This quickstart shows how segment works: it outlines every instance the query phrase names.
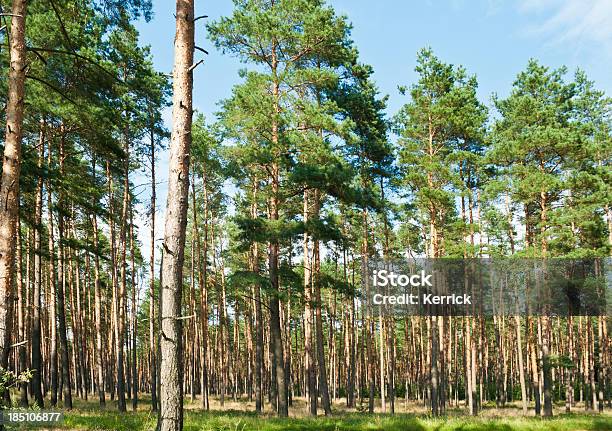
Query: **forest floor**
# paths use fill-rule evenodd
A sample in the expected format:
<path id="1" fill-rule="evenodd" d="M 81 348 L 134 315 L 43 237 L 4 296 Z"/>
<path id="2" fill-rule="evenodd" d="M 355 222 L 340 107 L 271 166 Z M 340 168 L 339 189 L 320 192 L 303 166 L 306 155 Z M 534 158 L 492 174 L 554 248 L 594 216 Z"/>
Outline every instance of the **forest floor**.
<path id="1" fill-rule="evenodd" d="M 295 399 L 288 419 L 277 419 L 266 405 L 267 412 L 259 416 L 253 413 L 254 407 L 251 402 L 227 401 L 222 409 L 217 399 L 211 398 L 211 410 L 207 412 L 200 410 L 200 400 L 190 401 L 188 395 L 185 401 L 184 430 L 189 431 L 323 431 L 486 431 L 490 430 L 511 431 L 543 430 L 564 431 L 612 431 L 612 411 L 608 408 L 602 415 L 586 413 L 578 406 L 572 414 L 563 414 L 564 406 L 559 405 L 552 420 L 533 417 L 522 417 L 519 404 L 512 404 L 505 408 L 485 407 L 477 417 L 467 416 L 464 408 L 450 408 L 444 417 L 434 419 L 427 415 L 425 407 L 421 404 L 398 402 L 395 416 L 379 413 L 370 415 L 362 411 L 344 409 L 342 399 L 333 405 L 334 415 L 330 417 L 321 416 L 313 418 L 307 416 L 306 405 L 303 399 Z M 148 398 L 139 401 L 139 409 L 135 412 L 131 411 L 131 405 L 128 401 L 128 413 L 119 414 L 116 409 L 116 402 L 108 402 L 105 410 L 100 409 L 96 400 L 84 401 L 75 399 L 74 410 L 65 413 L 63 424 L 52 429 L 82 430 L 146 431 L 155 429 L 156 415 L 149 411 Z M 28 428 L 7 428 L 12 429 L 32 429 Z"/>

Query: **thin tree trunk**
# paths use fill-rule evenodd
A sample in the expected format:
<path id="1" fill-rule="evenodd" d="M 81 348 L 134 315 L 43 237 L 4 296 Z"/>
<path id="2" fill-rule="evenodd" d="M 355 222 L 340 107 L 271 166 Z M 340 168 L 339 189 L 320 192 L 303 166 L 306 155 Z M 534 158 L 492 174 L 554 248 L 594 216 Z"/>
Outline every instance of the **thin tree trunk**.
<path id="1" fill-rule="evenodd" d="M 31 367 L 33 371 L 32 378 L 32 391 L 36 404 L 40 408 L 44 408 L 44 400 L 42 390 L 42 369 L 43 365 L 41 351 L 41 296 L 43 289 L 42 266 L 42 253 L 41 236 L 43 188 L 43 177 L 39 175 L 37 181 L 36 193 L 34 239 L 34 283 L 32 303 L 31 351 Z M 46 128 L 45 121 L 41 119 L 39 132 L 38 165 L 39 169 L 43 167 L 45 135 Z"/>
<path id="2" fill-rule="evenodd" d="M 262 304 L 260 284 L 256 282 L 253 287 L 254 295 L 255 323 L 255 386 L 256 412 L 260 414 L 263 410 L 263 382 L 262 376 L 264 363 L 263 356 L 263 321 Z M 257 194 L 258 190 L 258 180 L 255 176 L 253 180 L 253 193 L 251 207 L 251 218 L 255 220 L 258 216 Z M 251 248 L 252 258 L 252 271 L 257 274 L 259 273 L 259 253 L 258 244 L 254 243 Z"/>
<path id="3" fill-rule="evenodd" d="M 102 307 L 102 296 L 100 275 L 99 250 L 99 237 L 97 219 L 95 212 L 91 217 L 92 228 L 93 232 L 94 252 L 94 304 L 96 340 L 95 342 L 96 350 L 96 382 L 100 406 L 104 408 L 106 404 L 105 394 L 103 350 Z M 95 163 L 92 167 L 95 177 Z"/>
<path id="4" fill-rule="evenodd" d="M 22 277 L 22 241 L 20 231 L 19 213 L 16 222 L 16 232 L 17 236 L 16 241 L 16 267 L 17 307 L 18 337 L 18 341 L 19 345 L 18 350 L 18 372 L 23 374 L 27 369 L 27 360 L 26 345 L 28 342 L 26 328 L 26 308 L 23 282 Z M 28 397 L 28 385 L 26 381 L 19 383 L 19 406 L 25 408 L 29 406 Z"/>
<path id="5" fill-rule="evenodd" d="M 375 334 L 370 302 L 366 302 L 366 311 L 364 330 L 364 340 L 366 345 L 367 365 L 368 369 L 363 372 L 367 373 L 369 390 L 368 397 L 368 413 L 374 413 L 375 381 L 375 363 L 373 341 Z M 362 274 L 366 274 L 368 270 L 369 244 L 368 219 L 368 212 L 366 208 L 363 208 L 362 213 L 363 231 L 363 235 L 361 247 L 361 266 Z M 366 297 L 370 297 L 370 285 L 368 277 L 362 277 L 362 283 L 365 285 Z"/>
<path id="6" fill-rule="evenodd" d="M 111 265 L 110 269 L 112 294 L 112 301 L 109 301 L 107 314 L 109 323 L 108 355 L 106 359 L 106 363 L 109 368 L 106 373 L 111 402 L 114 401 L 117 387 L 115 379 L 115 370 L 117 359 L 116 345 L 118 326 L 118 305 L 117 307 L 118 295 L 117 257 L 115 228 L 114 191 L 114 183 L 110 165 L 110 159 L 106 159 L 106 170 L 108 201 L 108 219 L 110 242 L 110 257 Z"/>
<path id="7" fill-rule="evenodd" d="M 314 273 L 313 284 L 315 300 L 315 323 L 316 329 L 317 351 L 319 378 L 319 385 L 321 396 L 322 405 L 326 415 L 332 415 L 331 406 L 328 386 L 326 361 L 324 347 L 322 316 L 321 311 L 322 307 L 320 283 L 320 262 L 319 241 L 315 239 L 313 252 L 314 262 Z M 316 216 L 318 219 L 319 205 L 319 201 L 318 190 L 315 190 L 315 200 Z"/>
<path id="8" fill-rule="evenodd" d="M 524 365 L 523 348 L 522 341 L 521 320 L 519 315 L 515 315 L 516 335 L 517 351 L 518 359 L 519 377 L 521 389 L 521 395 L 522 407 L 523 415 L 527 415 L 528 411 L 528 404 L 526 386 L 525 374 Z"/>
<path id="9" fill-rule="evenodd" d="M 573 380 L 574 372 L 573 368 L 568 368 L 565 370 L 566 388 L 566 398 L 565 402 L 566 406 L 566 413 L 571 413 L 573 394 Z M 574 345 L 574 337 L 573 318 L 570 314 L 567 318 L 567 334 L 568 356 L 570 361 L 574 362 L 575 360 L 573 347 Z"/>
<path id="10" fill-rule="evenodd" d="M 535 402 L 535 412 L 536 416 L 540 415 L 541 409 L 540 386 L 540 380 L 539 378 L 540 372 L 538 367 L 537 352 L 535 336 L 533 333 L 533 320 L 528 323 L 532 341 L 530 350 L 531 354 L 532 381 L 533 385 L 533 394 Z"/>
<path id="11" fill-rule="evenodd" d="M 438 332 L 438 316 L 431 316 L 430 319 L 431 355 L 430 373 L 431 373 L 430 379 L 431 387 L 431 410 L 433 416 L 439 416 L 439 376 L 440 374 L 438 368 L 439 341 Z"/>
<path id="12" fill-rule="evenodd" d="M 192 199 L 194 215 L 194 226 L 196 238 L 198 274 L 198 278 L 200 293 L 200 316 L 201 348 L 201 384 L 202 406 L 205 410 L 209 410 L 208 390 L 208 362 L 207 358 L 208 344 L 208 314 L 207 291 L 207 243 L 208 239 L 207 234 L 208 228 L 207 224 L 208 210 L 208 199 L 206 189 L 206 166 L 203 167 L 204 217 L 204 244 L 202 245 L 198 227 L 198 220 L 196 212 L 195 182 L 192 186 Z"/>
<path id="13" fill-rule="evenodd" d="M 58 387 L 58 369 L 57 346 L 57 305 L 56 301 L 57 295 L 57 281 L 55 263 L 55 253 L 54 230 L 52 200 L 51 183 L 48 179 L 47 184 L 47 206 L 48 228 L 48 240 L 49 268 L 48 272 L 49 290 L 49 309 L 50 343 L 49 347 L 50 351 L 49 355 L 50 367 L 50 388 L 51 392 L 50 399 L 50 403 L 53 408 L 57 405 Z M 49 145 L 49 151 L 47 161 L 47 167 L 51 170 L 52 151 L 50 142 Z"/>
<path id="14" fill-rule="evenodd" d="M 132 410 L 136 412 L 138 403 L 138 381 L 137 358 L 136 350 L 137 328 L 137 309 L 138 305 L 137 290 L 135 279 L 136 275 L 134 237 L 133 214 L 133 209 L 130 204 L 130 249 L 131 271 L 131 278 L 132 296 L 131 300 L 132 324 L 132 400 Z"/>
<path id="15" fill-rule="evenodd" d="M 61 278 L 57 291 L 57 311 L 59 335 L 61 354 L 62 375 L 63 397 L 63 407 L 66 409 L 72 409 L 72 399 L 69 351 L 67 337 L 65 296 L 66 292 L 66 286 L 65 251 L 64 245 L 65 222 L 64 215 L 61 213 L 65 204 L 63 191 L 60 190 L 58 206 L 60 207 L 58 218 L 59 248 L 58 273 Z M 63 123 L 60 127 L 60 145 L 59 152 L 60 174 L 63 178 L 65 174 L 64 164 L 65 156 L 65 129 Z"/>
<path id="16" fill-rule="evenodd" d="M 313 328 L 314 324 L 313 320 L 313 301 L 312 294 L 313 280 L 312 273 L 313 265 L 311 241 L 308 232 L 304 232 L 303 246 L 304 286 L 304 356 L 307 385 L 307 392 L 309 411 L 312 416 L 317 416 L 317 407 L 316 366 L 316 359 L 313 347 Z M 310 190 L 304 190 L 304 206 L 303 215 L 305 225 L 310 219 Z"/>
<path id="17" fill-rule="evenodd" d="M 149 342 L 150 344 L 149 355 L 151 398 L 151 411 L 155 412 L 158 410 L 157 387 L 157 346 L 155 334 L 155 320 L 156 316 L 155 309 L 155 245 L 156 239 L 155 235 L 156 209 L 156 183 L 155 166 L 156 162 L 154 126 L 151 123 L 150 138 L 151 164 L 151 185 L 150 230 L 151 244 L 149 268 L 150 285 L 149 322 Z"/>
<path id="18" fill-rule="evenodd" d="M 124 181 L 123 200 L 119 240 L 120 250 L 120 279 L 119 288 L 115 297 L 115 341 L 117 372 L 117 380 L 118 410 L 123 413 L 127 410 L 125 394 L 126 390 L 126 381 L 124 364 L 125 356 L 124 347 L 126 331 L 127 273 L 127 244 L 128 212 L 130 195 L 129 188 L 129 163 L 130 157 L 129 152 L 128 131 L 124 132 Z"/>
<path id="19" fill-rule="evenodd" d="M 278 240 L 274 240 L 269 243 L 269 270 L 271 289 L 271 295 L 269 300 L 270 312 L 270 327 L 271 347 L 274 357 L 274 368 L 273 373 L 276 380 L 276 393 L 278 398 L 277 411 L 279 417 L 288 417 L 287 392 L 287 381 L 284 362 L 280 320 L 280 302 L 279 297 L 280 293 L 279 276 L 279 253 L 280 245 Z M 271 170 L 272 194 L 270 201 L 270 219 L 276 222 L 279 218 L 280 172 L 279 163 L 275 161 L 272 165 Z M 275 114 L 280 114 L 280 91 L 277 73 L 278 62 L 276 41 L 274 39 L 272 50 L 273 93 Z M 277 118 L 273 116 L 272 123 L 272 143 L 276 148 L 279 144 L 279 126 Z"/>

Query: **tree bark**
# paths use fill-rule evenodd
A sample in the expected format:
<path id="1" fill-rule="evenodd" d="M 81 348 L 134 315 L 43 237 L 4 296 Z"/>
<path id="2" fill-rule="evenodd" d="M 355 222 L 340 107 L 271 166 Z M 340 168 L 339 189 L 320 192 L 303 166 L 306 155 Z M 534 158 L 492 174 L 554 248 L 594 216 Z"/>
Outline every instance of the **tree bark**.
<path id="1" fill-rule="evenodd" d="M 60 188 L 58 205 L 60 208 L 58 218 L 59 249 L 58 270 L 60 280 L 57 291 L 57 311 L 62 371 L 63 401 L 63 407 L 66 409 L 72 409 L 72 399 L 69 351 L 67 337 L 65 296 L 66 290 L 66 286 L 65 249 L 64 245 L 65 219 L 62 212 L 64 209 L 64 193 Z M 63 178 L 65 174 L 64 164 L 65 156 L 65 129 L 63 123 L 60 127 L 60 145 L 59 152 L 60 174 Z"/>
<path id="2" fill-rule="evenodd" d="M 161 298 L 161 369 L 160 412 L 157 428 L 161 431 L 177 431 L 182 429 L 183 423 L 182 350 L 182 327 L 181 312 L 185 235 L 187 220 L 190 152 L 192 137 L 192 101 L 193 79 L 191 67 L 193 63 L 194 45 L 194 0 L 176 0 L 176 32 L 174 48 L 175 55 L 173 77 L 173 127 L 171 136 L 168 187 L 164 240 L 163 246 L 166 251 L 162 267 L 163 280 Z"/>
<path id="3" fill-rule="evenodd" d="M 40 175 L 37 180 L 36 195 L 34 229 L 34 283 L 32 303 L 31 350 L 31 366 L 33 370 L 32 381 L 32 395 L 34 396 L 36 404 L 39 408 L 44 408 L 44 400 L 42 390 L 42 369 L 43 365 L 41 351 L 41 294 L 43 290 L 42 269 L 42 257 L 41 235 L 43 188 L 43 179 Z M 42 163 L 44 158 L 45 126 L 44 120 L 40 120 L 38 157 L 38 167 L 42 169 Z"/>
<path id="4" fill-rule="evenodd" d="M 100 406 L 104 408 L 106 403 L 105 396 L 104 376 L 103 345 L 102 322 L 102 298 L 100 274 L 100 266 L 98 253 L 99 241 L 99 235 L 98 231 L 97 218 L 96 214 L 91 214 L 91 220 L 93 233 L 94 249 L 95 249 L 94 260 L 94 313 L 96 336 L 95 346 L 96 350 L 96 382 Z M 95 164 L 92 169 L 95 173 Z"/>
<path id="5" fill-rule="evenodd" d="M 2 171 L 0 179 L 0 339 L 1 361 L 0 365 L 7 370 L 12 328 L 13 292 L 13 278 L 15 274 L 15 239 L 19 205 L 19 182 L 21 162 L 21 147 L 23 131 L 26 61 L 25 29 L 26 19 L 26 0 L 13 0 L 11 12 L 10 45 L 9 51 L 10 65 L 8 76 L 8 95 L 6 107 L 6 125 Z"/>
<path id="6" fill-rule="evenodd" d="M 120 281 L 118 290 L 115 297 L 115 340 L 117 375 L 117 379 L 118 411 L 123 412 L 127 411 L 125 393 L 126 387 L 125 370 L 124 366 L 125 354 L 124 350 L 126 327 L 126 318 L 127 266 L 127 238 L 128 212 L 130 195 L 129 188 L 129 147 L 128 132 L 124 132 L 124 178 L 123 201 L 119 239 L 120 247 Z"/>
<path id="7" fill-rule="evenodd" d="M 23 282 L 22 277 L 22 241 L 20 231 L 19 214 L 16 221 L 16 232 L 17 236 L 16 241 L 16 269 L 17 305 L 18 341 L 19 345 L 18 350 L 18 372 L 23 374 L 27 369 L 27 361 L 26 344 L 28 343 L 26 329 L 26 308 Z M 26 381 L 19 383 L 19 406 L 25 408 L 29 406 L 28 397 L 28 385 Z"/>
<path id="8" fill-rule="evenodd" d="M 48 228 L 48 271 L 49 293 L 49 321 L 50 343 L 49 347 L 50 375 L 50 388 L 51 392 L 50 399 L 50 403 L 53 408 L 57 405 L 58 381 L 57 335 L 57 306 L 56 301 L 57 293 L 57 281 L 55 263 L 55 249 L 54 230 L 52 200 L 51 185 L 50 180 L 47 180 L 47 206 Z M 51 170 L 52 150 L 50 142 L 47 163 L 47 167 Z"/>
<path id="9" fill-rule="evenodd" d="M 269 243 L 269 274 L 272 293 L 269 300 L 270 312 L 270 327 L 271 347 L 274 358 L 274 368 L 273 373 L 276 380 L 276 393 L 278 398 L 277 411 L 279 417 L 288 417 L 287 392 L 287 383 L 282 343 L 282 335 L 280 323 L 280 302 L 279 297 L 280 293 L 279 276 L 279 257 L 280 245 L 278 240 L 274 240 Z M 272 120 L 272 143 L 277 148 L 279 144 L 279 126 L 277 117 L 281 113 L 280 100 L 280 88 L 277 73 L 278 62 L 277 57 L 277 46 L 275 38 L 272 43 L 272 65 L 274 108 L 276 116 Z M 270 200 L 269 218 L 273 221 L 279 220 L 280 172 L 279 162 L 275 161 L 271 167 L 272 194 Z"/>
<path id="10" fill-rule="evenodd" d="M 151 398 L 151 410 L 154 412 L 158 411 L 157 386 L 157 346 L 155 334 L 155 275 L 155 243 L 156 199 L 156 183 L 155 166 L 156 162 L 154 126 L 151 123 L 150 138 L 151 164 L 151 185 L 150 230 L 151 244 L 149 268 L 150 285 L 149 322 L 149 340 L 150 346 L 149 355 Z"/>
<path id="11" fill-rule="evenodd" d="M 255 334 L 255 386 L 256 412 L 260 414 L 263 410 L 263 383 L 262 379 L 263 369 L 263 318 L 261 298 L 261 289 L 258 281 L 253 285 L 255 320 L 254 324 Z M 258 206 L 257 202 L 258 182 L 257 176 L 253 180 L 253 187 L 251 209 L 251 217 L 254 221 L 258 216 Z M 251 248 L 252 260 L 252 271 L 259 275 L 259 251 L 258 244 L 254 243 Z"/>
<path id="12" fill-rule="evenodd" d="M 315 304 L 315 320 L 317 347 L 317 353 L 319 377 L 319 385 L 321 396 L 322 405 L 324 409 L 325 415 L 332 415 L 331 406 L 328 386 L 326 360 L 324 348 L 323 327 L 321 310 L 322 306 L 320 283 L 320 264 L 319 241 L 315 238 L 313 252 L 314 272 L 313 285 Z M 315 189 L 315 201 L 316 215 L 318 218 L 319 202 L 318 191 Z"/>
<path id="13" fill-rule="evenodd" d="M 197 252 L 198 278 L 200 294 L 200 317 L 199 315 L 201 338 L 201 384 L 202 408 L 208 411 L 209 407 L 208 390 L 209 392 L 208 375 L 208 361 L 207 357 L 208 347 L 208 310 L 207 287 L 207 246 L 208 238 L 207 234 L 208 230 L 207 222 L 208 214 L 208 204 L 206 174 L 206 167 L 203 165 L 203 182 L 204 204 L 204 238 L 203 245 L 200 236 L 198 226 L 198 220 L 195 211 L 196 205 L 195 184 L 192 185 L 193 203 L 194 218 Z"/>
<path id="14" fill-rule="evenodd" d="M 309 411 L 312 416 L 317 416 L 317 405 L 316 368 L 316 359 L 313 347 L 313 313 L 312 304 L 313 300 L 312 295 L 312 267 L 313 263 L 311 242 L 309 232 L 304 232 L 303 246 L 304 286 L 304 357 L 307 387 L 307 394 Z M 310 190 L 304 190 L 304 211 L 303 215 L 305 224 L 310 220 Z"/>
<path id="15" fill-rule="evenodd" d="M 521 391 L 521 395 L 522 407 L 523 415 L 527 415 L 528 411 L 526 386 L 524 365 L 524 361 L 522 341 L 522 336 L 520 316 L 515 314 L 516 335 L 517 337 L 516 341 L 517 345 L 518 363 L 518 368 Z"/>
<path id="16" fill-rule="evenodd" d="M 131 271 L 131 285 L 132 289 L 131 308 L 131 314 L 132 320 L 131 324 L 132 328 L 132 385 L 132 410 L 136 412 L 138 403 L 138 380 L 137 357 L 136 349 L 137 331 L 137 318 L 138 306 L 137 289 L 135 277 L 136 277 L 135 256 L 134 232 L 133 217 L 133 209 L 130 204 L 130 222 L 129 226 L 130 234 L 130 249 Z"/>

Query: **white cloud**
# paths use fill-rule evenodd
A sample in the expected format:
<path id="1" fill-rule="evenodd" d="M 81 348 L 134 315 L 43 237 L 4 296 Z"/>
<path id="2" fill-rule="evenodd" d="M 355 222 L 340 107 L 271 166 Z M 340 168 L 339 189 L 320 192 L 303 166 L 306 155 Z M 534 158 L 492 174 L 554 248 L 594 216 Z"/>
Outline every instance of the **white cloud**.
<path id="1" fill-rule="evenodd" d="M 521 0 L 518 7 L 519 11 L 527 15 L 532 15 L 536 22 L 528 29 L 528 33 L 542 35 L 552 44 L 574 44 L 578 47 L 595 43 L 609 53 L 612 53 L 612 0 Z"/>

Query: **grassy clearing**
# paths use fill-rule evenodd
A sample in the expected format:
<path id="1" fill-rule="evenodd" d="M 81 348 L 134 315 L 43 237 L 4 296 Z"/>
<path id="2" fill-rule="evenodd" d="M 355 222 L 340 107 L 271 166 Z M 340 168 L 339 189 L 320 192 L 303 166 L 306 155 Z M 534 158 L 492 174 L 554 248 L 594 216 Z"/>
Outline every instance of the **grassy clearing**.
<path id="1" fill-rule="evenodd" d="M 534 418 L 502 418 L 498 419 L 459 417 L 434 419 L 403 414 L 393 417 L 385 415 L 368 415 L 359 413 L 330 417 L 281 419 L 264 416 L 259 417 L 241 412 L 206 412 L 186 411 L 185 430 L 190 431 L 307 431 L 465 431 L 485 431 L 490 430 L 513 431 L 541 430 L 570 431 L 588 430 L 605 431 L 612 430 L 612 418 L 608 416 L 574 415 L 562 415 L 549 420 Z M 115 430 L 138 431 L 153 430 L 155 426 L 155 418 L 142 412 L 120 415 L 109 412 L 101 414 L 68 414 L 63 427 L 67 429 L 82 430 Z"/>
<path id="2" fill-rule="evenodd" d="M 463 409 L 449 409 L 446 417 L 433 419 L 427 416 L 425 408 L 421 405 L 402 406 L 401 412 L 393 416 L 382 414 L 369 415 L 365 413 L 350 411 L 342 408 L 342 402 L 334 406 L 335 415 L 328 418 L 321 416 L 313 418 L 307 416 L 305 403 L 300 399 L 295 400 L 291 413 L 293 417 L 286 419 L 278 419 L 270 413 L 259 416 L 253 413 L 254 408 L 246 401 L 227 402 L 223 411 L 216 400 L 211 399 L 211 411 L 205 412 L 199 409 L 200 402 L 186 400 L 184 427 L 186 431 L 448 431 L 542 431 L 546 430 L 559 431 L 612 431 L 612 412 L 608 410 L 602 415 L 578 413 L 568 414 L 557 414 L 549 420 L 533 417 L 521 417 L 519 407 L 513 405 L 505 409 L 488 408 L 482 411 L 479 417 L 467 417 Z M 147 431 L 155 429 L 156 416 L 148 410 L 148 401 L 146 398 L 140 403 L 138 412 L 117 413 L 115 403 L 108 401 L 106 410 L 101 410 L 95 400 L 85 401 L 75 399 L 75 410 L 65 413 L 65 419 L 59 429 L 70 430 L 78 430 Z M 24 427 L 16 429 L 32 429 Z"/>

